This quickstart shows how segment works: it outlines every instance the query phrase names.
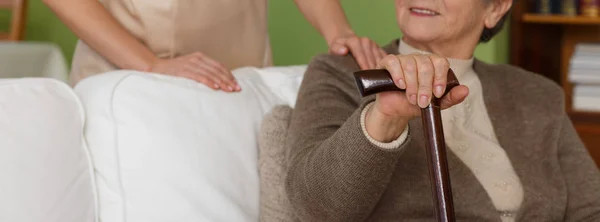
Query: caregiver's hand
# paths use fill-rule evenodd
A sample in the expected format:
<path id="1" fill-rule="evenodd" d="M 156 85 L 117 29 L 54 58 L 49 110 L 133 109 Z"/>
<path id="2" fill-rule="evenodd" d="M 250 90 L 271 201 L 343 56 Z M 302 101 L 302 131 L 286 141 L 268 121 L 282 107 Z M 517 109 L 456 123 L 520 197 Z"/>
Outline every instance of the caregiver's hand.
<path id="1" fill-rule="evenodd" d="M 150 71 L 151 72 L 187 78 L 194 80 L 216 90 L 220 89 L 227 92 L 234 92 L 242 90 L 237 83 L 231 72 L 218 62 L 199 52 L 190 54 L 171 59 L 158 59 L 153 65 Z"/>
<path id="2" fill-rule="evenodd" d="M 343 35 L 333 39 L 329 44 L 329 53 L 334 54 L 341 55 L 345 55 L 350 52 L 355 58 L 361 69 L 373 69 L 377 67 L 378 62 L 382 59 L 387 55 L 384 50 L 379 47 L 375 42 L 368 38 L 364 37 L 359 37 L 352 33 Z"/>
<path id="3" fill-rule="evenodd" d="M 419 116 L 421 112 L 420 109 L 428 106 L 432 97 L 440 98 L 443 94 L 446 88 L 447 75 L 449 68 L 449 64 L 446 58 L 434 55 L 411 54 L 409 55 L 388 55 L 379 63 L 380 67 L 387 69 L 398 87 L 407 91 L 405 92 L 383 92 L 376 95 L 376 100 L 373 106 L 367 113 L 365 124 L 367 131 L 372 138 L 382 142 L 389 142 L 399 137 L 410 120 Z M 445 109 L 460 103 L 465 99 L 469 91 L 465 85 L 460 85 L 455 87 L 446 95 L 441 99 L 441 108 Z"/>

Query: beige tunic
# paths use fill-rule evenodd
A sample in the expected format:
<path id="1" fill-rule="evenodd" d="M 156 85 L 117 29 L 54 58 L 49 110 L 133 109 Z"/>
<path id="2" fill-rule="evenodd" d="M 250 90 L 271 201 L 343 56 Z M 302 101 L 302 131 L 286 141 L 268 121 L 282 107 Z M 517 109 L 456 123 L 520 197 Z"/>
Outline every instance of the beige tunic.
<path id="1" fill-rule="evenodd" d="M 141 41 L 160 58 L 170 58 L 194 52 L 199 51 L 220 62 L 230 69 L 246 66 L 262 67 L 272 65 L 271 52 L 268 38 L 267 21 L 267 0 L 122 0 L 101 0 L 112 15 L 133 35 Z M 85 77 L 117 69 L 117 68 L 80 40 L 76 46 L 71 73 L 71 81 L 73 85 Z"/>

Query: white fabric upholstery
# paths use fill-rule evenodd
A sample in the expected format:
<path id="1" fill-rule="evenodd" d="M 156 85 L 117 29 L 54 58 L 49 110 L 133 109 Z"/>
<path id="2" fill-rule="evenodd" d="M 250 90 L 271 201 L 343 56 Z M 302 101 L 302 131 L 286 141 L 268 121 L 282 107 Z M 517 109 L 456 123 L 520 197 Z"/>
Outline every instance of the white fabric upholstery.
<path id="1" fill-rule="evenodd" d="M 303 79 L 303 75 L 306 70 L 307 66 L 305 65 L 298 65 L 296 66 L 289 66 L 271 67 L 259 69 L 253 69 L 258 73 L 261 78 L 262 82 L 269 88 L 272 93 L 282 100 L 284 104 L 288 105 L 293 108 L 295 104 L 299 88 Z M 242 74 L 244 69 L 240 69 L 233 72 Z"/>
<path id="2" fill-rule="evenodd" d="M 56 80 L 48 79 L 6 79 L 0 81 L 0 221 L 21 222 L 88 222 L 95 221 L 96 206 L 91 165 L 82 135 L 84 120 L 83 110 L 74 93 L 67 85 Z"/>
<path id="3" fill-rule="evenodd" d="M 277 104 L 293 105 L 305 66 L 262 69 L 246 68 L 235 70 L 234 74 L 243 89 L 240 93 L 227 93 L 213 90 L 190 80 L 168 76 L 128 71 L 117 71 L 87 78 L 79 83 L 75 89 L 85 107 L 87 118 L 85 134 L 94 161 L 99 195 L 99 212 L 101 221 L 120 222 L 142 221 L 146 222 L 171 221 L 252 221 L 258 220 L 259 188 L 257 157 L 257 135 L 263 116 Z"/>

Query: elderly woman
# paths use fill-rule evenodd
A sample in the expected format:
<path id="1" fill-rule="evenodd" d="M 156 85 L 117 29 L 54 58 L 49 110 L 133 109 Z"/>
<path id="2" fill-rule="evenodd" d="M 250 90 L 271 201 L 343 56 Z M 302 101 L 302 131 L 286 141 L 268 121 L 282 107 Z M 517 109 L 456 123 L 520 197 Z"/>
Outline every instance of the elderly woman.
<path id="1" fill-rule="evenodd" d="M 433 1 L 395 0 L 398 24 L 404 36 L 383 48 L 390 54 L 379 63 L 391 73 L 397 86 L 407 92 L 385 92 L 364 98 L 360 96 L 352 75 L 359 68 L 351 56 L 320 55 L 313 59 L 306 73 L 291 120 L 287 141 L 289 166 L 286 181 L 286 192 L 298 218 L 303 221 L 431 221 L 435 218 L 425 150 L 424 132 L 419 118 L 420 108 L 427 106 L 433 96 L 440 98 L 445 90 L 448 69 L 452 69 L 462 85 L 454 88 L 442 98 L 442 115 L 447 147 L 455 213 L 458 221 L 600 221 L 600 173 L 577 134 L 564 109 L 564 95 L 557 85 L 541 76 L 510 65 L 490 65 L 473 58 L 474 50 L 479 42 L 485 42 L 500 30 L 512 0 L 439 0 Z"/>

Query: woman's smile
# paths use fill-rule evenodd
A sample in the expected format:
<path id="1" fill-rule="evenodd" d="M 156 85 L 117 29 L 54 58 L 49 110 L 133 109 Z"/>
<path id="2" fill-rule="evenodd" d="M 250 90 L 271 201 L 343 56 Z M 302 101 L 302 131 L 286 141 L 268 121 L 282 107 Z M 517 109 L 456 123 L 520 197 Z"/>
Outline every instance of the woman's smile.
<path id="1" fill-rule="evenodd" d="M 420 16 L 424 16 L 428 17 L 440 15 L 438 12 L 429 9 L 417 7 L 411 7 L 410 9 L 411 15 Z"/>

